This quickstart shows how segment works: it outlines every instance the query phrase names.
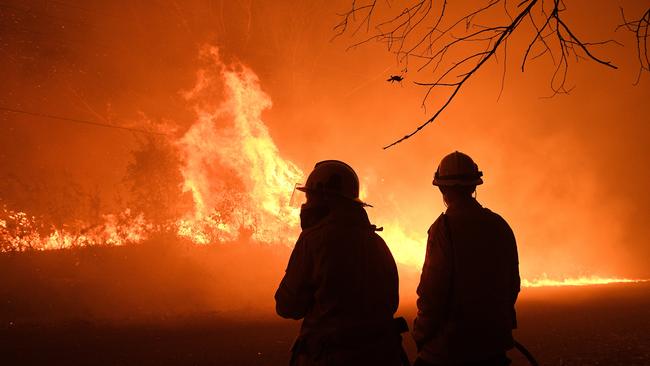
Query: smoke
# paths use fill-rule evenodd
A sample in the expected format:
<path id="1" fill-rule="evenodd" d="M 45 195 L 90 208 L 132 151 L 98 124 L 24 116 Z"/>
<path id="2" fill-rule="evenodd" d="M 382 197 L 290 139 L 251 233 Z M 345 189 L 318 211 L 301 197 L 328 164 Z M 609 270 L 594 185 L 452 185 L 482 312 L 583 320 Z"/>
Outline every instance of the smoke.
<path id="1" fill-rule="evenodd" d="M 298 215 L 286 206 L 288 193 L 315 161 L 330 158 L 344 159 L 357 169 L 367 192 L 371 216 L 400 262 L 417 269 L 422 260 L 427 228 L 444 209 L 439 193 L 429 185 L 439 159 L 457 149 L 473 156 L 487 177 L 478 191 L 479 201 L 508 219 L 518 239 L 522 272 L 528 278 L 590 275 L 648 277 L 647 196 L 644 191 L 650 179 L 643 164 L 648 153 L 645 105 L 648 83 L 633 89 L 621 74 L 606 74 L 592 65 L 580 66 L 574 75 L 577 88 L 571 96 L 547 100 L 546 64 L 533 65 L 526 74 L 509 71 L 502 97 L 496 104 L 501 65 L 494 65 L 467 87 L 439 122 L 396 149 L 381 152 L 380 146 L 405 133 L 428 115 L 418 109 L 423 92 L 408 83 L 418 77 L 409 75 L 403 87 L 385 83 L 386 76 L 395 70 L 394 58 L 373 45 L 346 53 L 347 39 L 329 42 L 339 8 L 326 1 L 296 4 L 260 3 L 249 9 L 234 3 L 188 2 L 181 8 L 162 2 L 155 10 L 148 4 L 121 5 L 106 1 L 85 9 L 54 4 L 45 9 L 31 2 L 14 2 L 1 10 L 3 36 L 0 104 L 27 110 L 169 133 L 169 141 L 153 143 L 179 160 L 167 170 L 129 170 L 138 152 L 146 151 L 146 136 L 2 111 L 0 118 L 7 128 L 1 137 L 2 203 L 15 212 L 24 211 L 45 221 L 41 234 L 63 227 L 102 225 L 107 214 L 117 218 L 129 207 L 132 219 L 145 210 L 150 220 L 166 223 L 180 218 L 181 233 L 197 242 L 250 236 L 264 242 L 279 232 L 277 239 L 291 245 Z M 159 197 L 181 197 L 159 205 L 169 211 L 154 220 L 155 204 L 145 205 L 146 190 L 133 190 L 162 175 L 170 178 L 159 185 L 171 189 Z M 202 48 L 207 43 L 219 48 Z"/>

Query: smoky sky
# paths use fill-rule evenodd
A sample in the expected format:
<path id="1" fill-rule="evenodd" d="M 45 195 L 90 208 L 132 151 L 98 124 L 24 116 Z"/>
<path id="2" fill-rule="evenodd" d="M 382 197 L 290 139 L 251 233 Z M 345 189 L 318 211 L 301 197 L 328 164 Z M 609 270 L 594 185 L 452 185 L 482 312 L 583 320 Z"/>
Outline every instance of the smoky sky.
<path id="1" fill-rule="evenodd" d="M 338 15 L 350 5 L 348 1 L 248 1 L 75 2 L 69 1 L 5 1 L 0 6 L 0 106 L 10 108 L 145 129 L 163 125 L 175 127 L 172 136 L 180 137 L 193 122 L 196 114 L 181 94 L 195 83 L 199 51 L 204 44 L 217 45 L 225 62 L 242 62 L 258 74 L 262 87 L 274 104 L 263 116 L 282 156 L 308 171 L 317 160 L 336 158 L 348 161 L 359 173 L 371 203 L 370 216 L 376 224 L 396 221 L 416 238 L 425 238 L 427 228 L 444 209 L 440 194 L 430 184 L 439 159 L 455 149 L 472 155 L 485 174 L 485 184 L 478 189 L 478 201 L 508 219 L 518 239 L 522 274 L 649 276 L 648 214 L 650 177 L 647 160 L 650 155 L 647 101 L 650 94 L 650 81 L 647 74 L 633 87 L 638 68 L 632 36 L 614 29 L 621 22 L 618 5 L 633 13 L 642 7 L 637 1 L 568 3 L 567 17 L 584 39 L 613 38 L 625 44 L 597 47 L 598 55 L 619 65 L 617 71 L 583 60 L 571 64 L 569 84 L 575 87 L 570 94 L 549 98 L 552 60 L 541 58 L 521 73 L 518 62 L 524 39 L 514 40 L 500 98 L 502 64 L 493 63 L 477 74 L 438 121 L 410 140 L 385 152 L 380 147 L 408 132 L 428 117 L 442 96 L 434 95 L 425 109 L 420 107 L 424 91 L 411 83 L 411 79 L 426 80 L 428 73 L 411 74 L 402 85 L 386 83 L 385 78 L 402 70 L 383 44 L 372 43 L 346 51 L 363 34 L 332 39 Z M 123 179 L 132 152 L 147 135 L 1 111 L 2 132 L 0 136 L 0 198 L 13 208 L 37 211 L 55 210 L 68 219 L 96 211 L 114 211 L 128 202 Z M 56 198 L 57 202 L 75 202 L 67 206 L 47 204 Z"/>

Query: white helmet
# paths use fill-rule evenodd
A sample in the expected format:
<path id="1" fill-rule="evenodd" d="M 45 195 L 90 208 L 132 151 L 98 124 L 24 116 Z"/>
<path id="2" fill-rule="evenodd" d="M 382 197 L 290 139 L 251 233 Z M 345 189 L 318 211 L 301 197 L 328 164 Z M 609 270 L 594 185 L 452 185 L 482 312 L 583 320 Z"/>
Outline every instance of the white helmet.
<path id="1" fill-rule="evenodd" d="M 480 185 L 484 182 L 481 178 L 483 174 L 478 168 L 477 164 L 467 155 L 461 152 L 455 151 L 442 159 L 434 176 L 433 185 L 438 186 L 453 186 L 457 185 L 464 186 Z"/>

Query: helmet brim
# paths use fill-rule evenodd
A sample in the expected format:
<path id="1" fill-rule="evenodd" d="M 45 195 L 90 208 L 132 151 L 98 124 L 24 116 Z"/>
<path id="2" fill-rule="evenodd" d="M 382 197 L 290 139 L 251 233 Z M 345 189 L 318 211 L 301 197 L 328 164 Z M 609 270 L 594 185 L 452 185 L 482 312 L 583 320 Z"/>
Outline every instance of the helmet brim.
<path id="1" fill-rule="evenodd" d="M 351 200 L 360 204 L 365 207 L 373 207 L 372 205 L 363 201 L 359 198 L 352 198 L 335 193 L 332 193 L 340 197 Z M 311 190 L 305 186 L 300 186 L 302 187 L 296 187 L 295 189 L 305 193 Z"/>
<path id="2" fill-rule="evenodd" d="M 431 185 L 438 186 L 474 186 L 483 184 L 483 179 L 479 178 L 473 180 L 455 179 L 444 179 L 434 178 Z"/>

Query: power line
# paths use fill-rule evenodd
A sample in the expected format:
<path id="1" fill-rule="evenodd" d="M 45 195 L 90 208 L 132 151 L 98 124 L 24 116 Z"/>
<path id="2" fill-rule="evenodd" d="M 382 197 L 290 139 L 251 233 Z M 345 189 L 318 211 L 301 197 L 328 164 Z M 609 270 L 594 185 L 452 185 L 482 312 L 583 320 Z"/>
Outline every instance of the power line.
<path id="1" fill-rule="evenodd" d="M 64 1 L 50 0 L 49 1 L 49 2 L 54 3 L 70 8 L 78 9 L 86 12 L 98 14 L 101 16 L 108 16 L 113 18 L 118 19 L 121 17 L 110 12 L 99 12 L 99 11 L 83 7 L 75 4 L 71 4 Z"/>
<path id="2" fill-rule="evenodd" d="M 91 24 L 86 22 L 72 19 L 65 18 L 48 13 L 48 12 L 31 9 L 29 8 L 27 9 L 6 4 L 0 4 L 0 7 L 13 10 L 22 12 L 27 15 L 31 15 L 34 18 L 41 16 L 50 18 L 69 23 L 67 25 L 73 24 L 76 26 L 90 26 Z"/>
<path id="3" fill-rule="evenodd" d="M 13 113 L 22 114 L 59 120 L 71 122 L 81 124 L 90 125 L 98 127 L 109 128 L 124 130 L 132 132 L 136 132 L 148 134 L 165 136 L 169 136 L 169 134 L 158 132 L 150 131 L 134 128 L 120 126 L 108 124 L 92 121 L 65 117 L 48 114 L 44 113 L 34 112 L 10 108 L 0 106 L 0 110 Z"/>

